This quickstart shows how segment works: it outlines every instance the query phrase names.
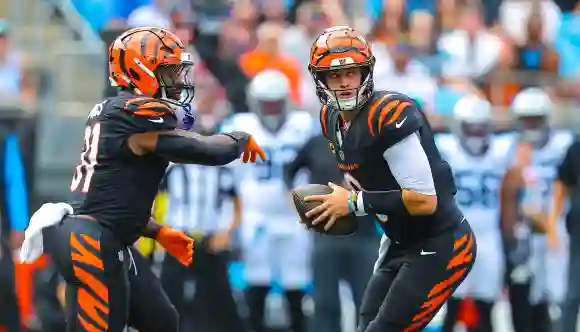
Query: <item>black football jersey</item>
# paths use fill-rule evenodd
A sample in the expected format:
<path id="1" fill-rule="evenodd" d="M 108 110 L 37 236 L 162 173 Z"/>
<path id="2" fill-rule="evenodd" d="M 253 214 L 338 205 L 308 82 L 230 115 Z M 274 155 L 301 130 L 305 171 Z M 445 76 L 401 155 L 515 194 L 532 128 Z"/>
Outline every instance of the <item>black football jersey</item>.
<path id="1" fill-rule="evenodd" d="M 438 206 L 436 212 L 429 216 L 393 215 L 377 215 L 378 222 L 388 236 L 401 243 L 422 239 L 460 222 L 463 218 L 455 203 L 454 197 L 456 190 L 450 166 L 441 156 L 434 142 L 432 131 L 425 116 L 418 106 L 411 98 L 399 93 L 384 91 L 376 91 L 365 107 L 360 112 L 348 125 L 344 122 L 338 110 L 325 106 L 321 109 L 320 118 L 323 133 L 329 141 L 330 148 L 337 160 L 337 167 L 343 171 L 346 182 L 356 190 L 369 191 L 381 191 L 400 190 L 401 188 L 392 173 L 383 155 L 388 148 L 414 133 L 419 135 L 421 144 L 428 158 L 438 198 Z"/>
<path id="2" fill-rule="evenodd" d="M 91 215 L 102 224 L 113 231 L 117 237 L 127 245 L 132 243 L 139 237 L 148 221 L 155 196 L 168 164 L 166 160 L 152 154 L 137 156 L 132 153 L 127 144 L 128 138 L 133 134 L 154 131 L 173 130 L 177 125 L 177 120 L 169 105 L 156 99 L 122 93 L 118 96 L 110 98 L 94 107 L 89 114 L 85 129 L 84 146 L 80 156 L 80 162 L 76 167 L 70 188 L 76 205 L 75 214 Z"/>

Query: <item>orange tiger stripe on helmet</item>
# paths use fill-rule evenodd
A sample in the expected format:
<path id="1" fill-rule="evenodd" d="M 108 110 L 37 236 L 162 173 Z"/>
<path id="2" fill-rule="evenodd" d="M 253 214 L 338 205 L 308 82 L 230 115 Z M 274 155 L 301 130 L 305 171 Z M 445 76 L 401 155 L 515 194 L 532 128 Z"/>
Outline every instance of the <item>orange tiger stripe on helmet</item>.
<path id="1" fill-rule="evenodd" d="M 148 96 L 156 96 L 160 88 L 159 80 L 154 76 L 156 71 L 160 66 L 172 64 L 177 65 L 181 63 L 181 55 L 184 50 L 184 45 L 176 35 L 165 29 L 149 27 L 132 28 L 116 38 L 109 48 L 109 75 L 113 83 L 119 86 L 131 89 Z"/>
<path id="2" fill-rule="evenodd" d="M 367 65 L 374 59 L 369 45 L 363 37 L 352 29 L 348 27 L 337 27 L 328 30 L 319 37 L 317 39 L 312 46 L 309 67 L 319 69 L 329 69 L 335 66 L 343 67 L 350 65 Z M 349 59 L 341 63 L 340 59 Z"/>

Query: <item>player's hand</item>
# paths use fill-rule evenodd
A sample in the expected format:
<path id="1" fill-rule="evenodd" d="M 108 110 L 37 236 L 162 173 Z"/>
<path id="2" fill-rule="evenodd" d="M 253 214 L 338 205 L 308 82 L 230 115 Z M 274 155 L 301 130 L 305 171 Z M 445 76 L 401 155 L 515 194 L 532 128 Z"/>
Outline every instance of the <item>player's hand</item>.
<path id="1" fill-rule="evenodd" d="M 262 161 L 266 161 L 266 156 L 264 151 L 263 150 L 257 143 L 251 135 L 250 138 L 243 153 L 241 158 L 244 163 L 251 162 L 256 162 L 258 155 Z"/>
<path id="2" fill-rule="evenodd" d="M 245 163 L 252 162 L 256 162 L 258 156 L 260 156 L 261 160 L 265 161 L 266 157 L 265 153 L 262 148 L 258 145 L 253 136 L 245 132 L 239 131 L 229 133 L 225 134 L 238 142 L 239 148 L 241 152 L 241 160 Z"/>
<path id="3" fill-rule="evenodd" d="M 156 241 L 171 255 L 179 261 L 182 265 L 187 266 L 191 264 L 193 257 L 194 241 L 182 231 L 176 230 L 163 226 L 156 237 Z"/>
<path id="4" fill-rule="evenodd" d="M 346 189 L 333 183 L 329 182 L 328 186 L 333 189 L 332 193 L 325 195 L 314 195 L 305 197 L 303 201 L 319 201 L 323 203 L 305 214 L 308 219 L 317 216 L 311 224 L 315 225 L 326 221 L 324 229 L 329 230 L 333 225 L 337 219 L 350 213 L 348 205 L 348 198 L 350 192 Z"/>
<path id="5" fill-rule="evenodd" d="M 230 244 L 231 240 L 231 232 L 227 231 L 223 231 L 217 233 L 213 235 L 209 238 L 209 249 L 214 253 L 218 253 L 229 249 Z"/>

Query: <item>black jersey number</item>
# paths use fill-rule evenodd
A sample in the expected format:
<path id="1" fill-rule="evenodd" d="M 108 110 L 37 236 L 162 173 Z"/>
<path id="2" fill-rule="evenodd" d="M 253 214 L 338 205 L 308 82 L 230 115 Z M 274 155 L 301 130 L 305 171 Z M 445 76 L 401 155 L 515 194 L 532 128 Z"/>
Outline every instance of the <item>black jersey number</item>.
<path id="1" fill-rule="evenodd" d="M 487 208 L 493 208 L 497 206 L 498 198 L 498 193 L 501 179 L 498 175 L 488 172 L 474 172 L 469 170 L 454 172 L 457 189 L 456 197 L 458 204 L 466 207 L 481 206 Z"/>
<path id="2" fill-rule="evenodd" d="M 94 169 L 97 162 L 98 149 L 101 130 L 101 123 L 96 123 L 92 126 L 87 126 L 85 130 L 84 141 L 84 147 L 80 157 L 81 163 L 76 166 L 70 188 L 71 192 L 75 191 L 82 185 L 82 192 L 85 193 L 89 191 L 91 180 L 94 173 Z"/>

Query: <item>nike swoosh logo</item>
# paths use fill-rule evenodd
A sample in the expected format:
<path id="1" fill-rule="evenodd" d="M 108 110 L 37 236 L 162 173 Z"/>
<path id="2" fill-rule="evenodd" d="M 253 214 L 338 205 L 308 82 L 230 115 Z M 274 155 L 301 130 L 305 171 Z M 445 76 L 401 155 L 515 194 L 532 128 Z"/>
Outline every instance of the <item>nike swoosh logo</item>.
<path id="1" fill-rule="evenodd" d="M 427 255 L 433 255 L 437 253 L 435 252 L 427 252 L 423 250 L 421 250 L 420 255 L 424 256 Z"/>
<path id="2" fill-rule="evenodd" d="M 396 122 L 395 126 L 397 129 L 401 127 L 402 127 L 402 126 L 406 120 L 407 118 L 406 116 L 402 121 L 398 122 Z"/>
<path id="3" fill-rule="evenodd" d="M 158 117 L 156 118 L 151 118 L 147 120 L 154 123 L 162 123 L 165 121 L 162 118 Z"/>

